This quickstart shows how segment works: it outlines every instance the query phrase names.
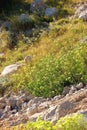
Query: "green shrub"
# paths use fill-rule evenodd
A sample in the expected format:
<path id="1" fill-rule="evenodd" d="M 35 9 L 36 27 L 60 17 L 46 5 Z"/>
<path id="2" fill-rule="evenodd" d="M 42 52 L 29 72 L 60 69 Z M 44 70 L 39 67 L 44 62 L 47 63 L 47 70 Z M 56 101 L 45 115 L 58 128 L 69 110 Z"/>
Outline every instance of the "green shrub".
<path id="1" fill-rule="evenodd" d="M 19 76 L 20 79 L 17 78 L 17 80 L 19 80 L 19 84 L 18 85 L 18 81 L 16 86 L 21 87 L 27 88 L 31 93 L 37 96 L 50 97 L 52 97 L 59 94 L 63 91 L 63 88 L 67 85 L 80 83 L 79 82 L 87 83 L 87 71 L 86 66 L 87 68 L 87 61 L 86 63 L 87 57 L 86 59 L 87 52 L 86 47 L 87 47 L 86 43 L 85 45 L 79 45 L 76 47 L 71 51 L 66 52 L 63 56 L 59 58 L 55 57 L 55 55 L 49 55 L 44 58 L 43 58 L 34 66 L 28 67 L 28 66 L 23 70 L 23 74 L 20 78 Z M 64 49 L 63 51 L 65 51 Z"/>
<path id="2" fill-rule="evenodd" d="M 56 125 L 57 130 L 87 130 L 87 122 L 84 121 L 84 119 L 83 115 L 80 115 L 76 114 L 76 115 L 68 117 L 64 117 L 59 120 Z"/>
<path id="3" fill-rule="evenodd" d="M 54 125 L 50 122 L 48 121 L 44 121 L 40 119 L 39 119 L 35 122 L 29 122 L 25 125 L 21 125 L 12 129 L 16 130 L 56 130 Z"/>
<path id="4" fill-rule="evenodd" d="M 9 130 L 87 130 L 87 123 L 85 120 L 84 122 L 84 117 L 81 115 L 77 115 L 77 114 L 73 116 L 68 117 L 70 116 L 66 117 L 64 117 L 58 120 L 60 121 L 56 122 L 58 123 L 54 125 L 52 123 L 48 121 L 44 121 L 40 119 L 39 119 L 35 122 L 28 122 L 28 123 L 24 125 L 22 124 L 19 126 L 12 128 L 14 129 L 10 128 L 12 129 L 6 129 Z"/>

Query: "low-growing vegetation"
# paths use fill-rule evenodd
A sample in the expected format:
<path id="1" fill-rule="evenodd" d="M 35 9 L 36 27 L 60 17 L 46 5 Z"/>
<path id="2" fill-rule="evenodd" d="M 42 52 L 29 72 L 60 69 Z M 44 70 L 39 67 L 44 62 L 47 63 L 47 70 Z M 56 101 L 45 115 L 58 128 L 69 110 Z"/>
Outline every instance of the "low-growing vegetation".
<path id="1" fill-rule="evenodd" d="M 61 118 L 54 126 L 51 122 L 47 121 L 44 121 L 40 119 L 39 119 L 35 122 L 28 122 L 28 123 L 24 125 L 22 124 L 19 126 L 12 128 L 6 128 L 6 130 L 87 130 L 87 123 L 84 119 L 82 115 L 77 115 L 76 113 L 76 115 L 68 117 Z M 5 130 L 4 128 L 3 130 Z"/>

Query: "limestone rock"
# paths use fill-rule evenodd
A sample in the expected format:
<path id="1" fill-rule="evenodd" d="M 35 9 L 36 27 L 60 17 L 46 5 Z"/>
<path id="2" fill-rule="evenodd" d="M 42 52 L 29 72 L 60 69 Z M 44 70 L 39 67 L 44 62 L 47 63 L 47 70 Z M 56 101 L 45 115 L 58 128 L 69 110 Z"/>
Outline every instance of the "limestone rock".
<path id="1" fill-rule="evenodd" d="M 15 126 L 20 124 L 27 123 L 27 121 L 36 121 L 37 118 L 40 117 L 45 120 L 52 121 L 50 122 L 56 123 L 60 118 L 65 116 L 68 115 L 79 112 L 80 111 L 84 116 L 85 114 L 85 119 L 87 116 L 87 89 L 85 89 L 85 87 L 82 83 L 78 84 L 81 85 L 80 88 L 75 86 L 69 86 L 70 92 L 72 89 L 72 94 L 67 93 L 68 95 L 69 96 L 64 95 L 56 96 L 52 99 L 45 99 L 41 97 L 36 97 L 30 96 L 32 95 L 28 93 L 24 93 L 26 92 L 21 90 L 21 91 L 15 94 L 16 93 L 12 93 L 7 96 L 0 98 L 0 124 L 3 124 L 8 123 L 9 126 Z M 77 89 L 78 88 L 80 89 Z"/>
<path id="2" fill-rule="evenodd" d="M 27 56 L 24 58 L 24 62 L 27 63 L 31 62 L 33 57 L 31 56 Z"/>
<path id="3" fill-rule="evenodd" d="M 76 10 L 75 14 L 75 18 L 76 17 L 80 19 L 84 19 L 83 20 L 87 21 L 87 4 L 85 4 L 81 6 Z"/>
<path id="4" fill-rule="evenodd" d="M 8 113 L 11 109 L 10 106 L 7 105 L 4 110 L 4 113 Z"/>
<path id="5" fill-rule="evenodd" d="M 78 8 L 77 9 L 75 13 L 76 16 L 78 17 L 80 13 L 86 10 L 87 10 L 87 4 L 84 4 L 82 5 Z"/>
<path id="6" fill-rule="evenodd" d="M 7 75 L 17 71 L 22 65 L 23 64 L 16 63 L 5 67 L 1 74 L 1 76 Z"/>
<path id="7" fill-rule="evenodd" d="M 58 119 L 58 112 L 57 114 L 58 110 L 58 107 L 56 106 L 52 106 L 54 107 L 51 107 L 47 110 L 45 115 L 44 116 L 44 120 L 52 121 L 53 123 L 57 121 Z"/>
<path id="8" fill-rule="evenodd" d="M 35 122 L 39 116 L 40 117 L 42 118 L 40 119 L 45 119 L 43 118 L 44 116 L 44 112 L 40 112 L 42 113 L 35 113 L 35 114 L 30 116 L 29 119 L 29 121 L 31 121 Z"/>
<path id="9" fill-rule="evenodd" d="M 68 114 L 75 106 L 72 102 L 66 101 L 64 102 L 60 105 L 59 104 L 58 113 L 58 118 L 62 117 Z"/>
<path id="10" fill-rule="evenodd" d="M 30 106 L 34 104 L 40 105 L 41 103 L 46 101 L 44 98 L 40 97 L 35 97 L 35 98 L 29 101 L 28 106 Z"/>
<path id="11" fill-rule="evenodd" d="M 79 15 L 79 19 L 83 19 L 83 20 L 87 21 L 87 10 L 85 11 L 84 11 Z"/>
<path id="12" fill-rule="evenodd" d="M 80 84 L 76 85 L 76 87 L 78 90 L 83 88 L 84 87 L 83 83 L 78 83 Z"/>
<path id="13" fill-rule="evenodd" d="M 56 101 L 62 98 L 64 96 L 60 95 L 57 95 L 59 96 L 54 96 L 56 97 L 52 98 L 52 101 Z"/>
<path id="14" fill-rule="evenodd" d="M 74 92 L 77 91 L 77 89 L 73 86 L 71 86 L 69 93 L 70 94 L 76 93 Z"/>

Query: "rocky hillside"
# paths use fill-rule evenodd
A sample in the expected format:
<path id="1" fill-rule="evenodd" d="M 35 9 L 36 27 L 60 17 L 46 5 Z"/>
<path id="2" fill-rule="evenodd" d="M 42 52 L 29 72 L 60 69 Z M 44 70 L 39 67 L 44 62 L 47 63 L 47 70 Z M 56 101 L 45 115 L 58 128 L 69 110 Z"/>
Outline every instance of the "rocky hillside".
<path id="1" fill-rule="evenodd" d="M 54 98 L 47 98 L 47 99 L 40 97 L 33 97 L 33 96 L 21 91 L 17 94 L 13 93 L 10 95 L 5 95 L 4 97 L 0 98 L 0 119 L 0 126 L 4 126 L 6 123 L 10 126 L 14 126 L 18 125 L 22 123 L 27 123 L 27 121 L 36 121 L 36 119 L 40 116 L 43 120 L 50 121 L 54 123 L 56 123 L 60 118 L 61 117 L 74 113 L 79 113 L 83 114 L 87 117 L 87 97 L 87 86 L 83 86 L 83 84 L 81 83 L 76 86 L 66 87 L 62 95 L 55 96 Z"/>
<path id="2" fill-rule="evenodd" d="M 43 120 L 50 121 L 55 124 L 60 118 L 66 116 L 66 115 L 70 116 L 76 114 L 76 113 L 84 115 L 86 121 L 87 119 L 87 86 L 85 86 L 81 83 L 80 82 L 77 86 L 65 87 L 65 88 L 62 95 L 55 96 L 54 98 L 47 98 L 47 99 L 40 97 L 34 97 L 28 93 L 21 91 L 17 94 L 13 93 L 10 95 L 5 95 L 4 97 L 0 98 L 0 125 L 1 129 L 4 129 L 6 125 L 7 127 L 8 128 L 14 126 L 16 126 L 20 124 L 24 124 L 28 122 L 29 121 L 34 121 L 34 122 L 39 118 L 37 117 L 41 117 Z"/>
<path id="3" fill-rule="evenodd" d="M 40 129 L 49 130 L 87 130 L 87 100 L 86 102 L 87 96 L 87 4 L 86 0 L 84 2 L 72 0 L 63 0 L 59 1 L 47 0 L 36 0 L 32 1 L 26 0 L 28 1 L 18 2 L 13 5 L 11 2 L 11 9 L 7 4 L 5 9 L 1 4 L 2 9 L 0 11 L 0 130 L 32 130 L 42 130 Z"/>

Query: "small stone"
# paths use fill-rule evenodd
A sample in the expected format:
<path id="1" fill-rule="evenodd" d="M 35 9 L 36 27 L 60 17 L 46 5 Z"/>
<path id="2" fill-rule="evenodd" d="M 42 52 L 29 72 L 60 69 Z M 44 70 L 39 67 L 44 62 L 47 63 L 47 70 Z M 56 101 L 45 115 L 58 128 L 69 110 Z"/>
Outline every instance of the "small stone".
<path id="1" fill-rule="evenodd" d="M 10 111 L 11 110 L 10 106 L 6 106 L 4 110 L 4 113 L 6 113 Z"/>
<path id="2" fill-rule="evenodd" d="M 27 63 L 31 62 L 33 57 L 31 56 L 27 56 L 24 58 L 24 62 Z"/>
<path id="3" fill-rule="evenodd" d="M 79 42 L 82 44 L 83 44 L 87 43 L 87 37 L 85 37 Z"/>
<path id="4" fill-rule="evenodd" d="M 75 93 L 76 90 L 77 92 L 77 89 L 73 86 L 72 86 L 69 92 L 69 94 L 71 94 Z"/>
<path id="5" fill-rule="evenodd" d="M 11 109 L 15 109 L 17 101 L 16 99 L 11 97 L 12 98 L 9 98 L 7 103 L 10 107 Z"/>
<path id="6" fill-rule="evenodd" d="M 50 107 L 49 102 L 48 100 L 47 102 L 45 102 L 41 103 L 38 107 L 39 108 L 38 111 L 41 111 Z"/>
<path id="7" fill-rule="evenodd" d="M 56 112 L 57 108 L 57 106 L 52 106 L 54 107 L 49 108 L 44 116 L 44 120 L 51 121 L 55 121 L 54 122 L 58 120 L 58 117 Z M 56 120 L 54 120 L 54 119 L 55 119 Z"/>
<path id="8" fill-rule="evenodd" d="M 87 21 L 87 11 L 82 12 L 79 16 L 79 19 L 83 19 L 83 20 Z"/>
<path id="9" fill-rule="evenodd" d="M 34 114 L 35 113 L 39 112 L 38 111 L 38 108 L 36 104 L 33 104 L 32 106 L 27 109 L 27 113 L 29 116 Z"/>
<path id="10" fill-rule="evenodd" d="M 69 92 L 67 95 L 66 93 L 66 97 L 69 97 L 70 96 Z"/>
<path id="11" fill-rule="evenodd" d="M 22 111 L 23 110 L 27 108 L 27 103 L 25 103 L 27 102 L 23 103 L 22 107 Z"/>
<path id="12" fill-rule="evenodd" d="M 57 95 L 59 96 L 54 96 L 56 97 L 52 98 L 53 102 L 55 100 L 56 101 L 62 98 L 62 95 Z"/>
<path id="13" fill-rule="evenodd" d="M 62 93 L 64 96 L 69 93 L 70 89 L 71 88 L 67 86 L 65 87 L 64 88 L 63 93 Z"/>
<path id="14" fill-rule="evenodd" d="M 78 90 L 84 87 L 83 83 L 78 83 L 80 84 L 76 85 L 76 87 Z"/>
<path id="15" fill-rule="evenodd" d="M 15 109 L 11 111 L 12 114 L 16 114 L 17 112 L 17 110 Z"/>

